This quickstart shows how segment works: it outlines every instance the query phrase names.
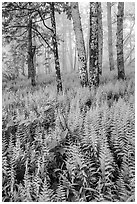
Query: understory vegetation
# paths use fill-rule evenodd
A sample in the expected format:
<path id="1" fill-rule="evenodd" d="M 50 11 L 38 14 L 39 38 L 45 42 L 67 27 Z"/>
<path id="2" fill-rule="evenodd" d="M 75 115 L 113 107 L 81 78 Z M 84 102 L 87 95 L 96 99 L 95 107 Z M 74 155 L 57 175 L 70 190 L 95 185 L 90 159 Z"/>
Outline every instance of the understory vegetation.
<path id="1" fill-rule="evenodd" d="M 69 202 L 109 201 L 113 202 L 134 201 L 135 187 L 135 110 L 134 87 L 134 74 L 128 72 L 126 80 L 122 81 L 118 81 L 115 76 L 115 72 L 101 76 L 99 88 L 89 90 L 89 88 L 81 88 L 75 74 L 68 75 L 62 77 L 64 90 L 62 94 L 57 95 L 56 91 L 55 76 L 49 76 L 40 83 L 38 78 L 38 82 L 36 87 L 31 87 L 27 79 L 22 79 L 6 83 L 3 81 L 3 88 L 2 143 L 2 174 L 3 178 L 2 183 L 2 194 L 4 202 L 46 202 L 50 201 L 55 202 L 71 201 Z"/>

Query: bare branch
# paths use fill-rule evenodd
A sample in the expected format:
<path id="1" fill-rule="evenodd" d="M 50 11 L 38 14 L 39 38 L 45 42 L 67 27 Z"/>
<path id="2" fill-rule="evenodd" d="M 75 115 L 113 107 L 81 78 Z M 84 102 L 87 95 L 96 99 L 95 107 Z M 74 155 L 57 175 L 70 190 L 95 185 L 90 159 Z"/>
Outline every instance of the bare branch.
<path id="1" fill-rule="evenodd" d="M 15 35 L 15 37 L 20 37 L 24 35 L 27 31 L 26 29 L 22 34 L 18 35 Z"/>
<path id="2" fill-rule="evenodd" d="M 38 9 L 37 11 L 39 14 L 43 22 L 43 24 L 47 29 L 51 30 L 52 33 L 53 31 L 53 29 L 52 29 L 46 25 L 44 20 L 42 16 L 40 11 Z"/>
<path id="3" fill-rule="evenodd" d="M 36 33 L 40 36 L 41 36 L 41 37 L 46 44 L 47 44 L 49 48 L 53 51 L 53 50 L 49 44 L 42 35 L 36 28 L 32 27 L 33 30 L 37 32 Z"/>
<path id="4" fill-rule="evenodd" d="M 133 51 L 134 51 L 135 47 L 135 44 L 133 48 L 132 48 L 124 61 L 124 64 L 130 56 Z"/>

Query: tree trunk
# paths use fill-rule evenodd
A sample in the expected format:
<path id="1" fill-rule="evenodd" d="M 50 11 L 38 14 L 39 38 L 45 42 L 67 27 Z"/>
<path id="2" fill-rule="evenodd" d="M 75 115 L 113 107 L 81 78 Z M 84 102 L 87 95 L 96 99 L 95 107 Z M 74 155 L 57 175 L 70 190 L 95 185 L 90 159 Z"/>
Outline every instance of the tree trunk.
<path id="1" fill-rule="evenodd" d="M 54 3 L 52 3 L 54 2 L 50 3 L 50 10 L 51 14 L 50 12 L 51 18 L 51 24 L 53 32 L 52 34 L 52 38 L 53 50 L 55 62 L 56 77 L 57 87 L 57 92 L 60 93 L 58 92 L 62 91 L 62 84 L 60 70 L 60 65 L 59 60 L 58 49 L 56 37 L 56 27 L 55 14 L 54 7 Z"/>
<path id="2" fill-rule="evenodd" d="M 72 71 L 73 69 L 73 55 L 72 42 L 72 32 L 71 34 L 72 24 L 71 23 L 73 22 L 69 21 L 68 35 L 69 39 L 69 51 L 70 55 L 69 53 L 70 59 L 70 65 Z"/>
<path id="3" fill-rule="evenodd" d="M 62 71 L 63 71 L 67 70 L 66 61 L 66 35 L 65 20 L 63 15 L 62 22 L 62 32 L 63 36 L 62 49 Z"/>
<path id="4" fill-rule="evenodd" d="M 131 53 L 132 47 L 132 34 L 131 29 L 132 31 L 132 24 L 130 20 L 130 32 L 131 32 L 129 41 L 130 43 L 130 63 L 132 60 L 132 51 Z"/>
<path id="5" fill-rule="evenodd" d="M 28 78 L 31 78 L 31 85 L 34 86 L 36 85 L 35 78 L 36 72 L 35 74 L 34 61 L 33 57 L 34 58 L 36 46 L 33 47 L 32 44 L 32 20 L 30 17 L 28 27 Z"/>
<path id="6" fill-rule="evenodd" d="M 76 66 L 77 56 L 77 49 L 75 45 L 75 47 L 74 60 L 74 62 L 73 69 L 76 70 Z"/>
<path id="7" fill-rule="evenodd" d="M 72 13 L 73 25 L 74 30 L 76 39 L 76 43 L 78 54 L 79 67 L 80 77 L 81 85 L 83 86 L 87 86 L 88 84 L 88 76 L 87 69 L 86 52 L 85 47 L 83 34 L 81 22 L 79 11 L 78 4 L 78 2 L 71 2 L 71 9 Z"/>
<path id="8" fill-rule="evenodd" d="M 50 75 L 51 70 L 50 57 L 50 51 L 49 46 L 47 52 L 48 64 L 48 72 Z"/>
<path id="9" fill-rule="evenodd" d="M 89 85 L 90 87 L 94 86 L 98 86 L 99 84 L 99 60 L 98 39 L 98 3 L 96 2 L 90 2 L 90 30 L 89 47 Z"/>
<path id="10" fill-rule="evenodd" d="M 99 61 L 98 59 L 99 63 L 99 74 L 103 75 L 102 74 L 102 63 L 103 49 L 103 30 L 102 19 L 102 15 L 101 2 L 98 2 L 98 40 L 99 54 Z"/>
<path id="11" fill-rule="evenodd" d="M 47 75 L 47 47 L 45 47 L 45 64 L 44 62 L 45 68 L 45 72 Z"/>
<path id="12" fill-rule="evenodd" d="M 35 73 L 36 75 L 37 63 L 36 50 L 35 51 L 33 58 L 34 67 Z M 36 36 L 34 32 L 33 41 L 33 48 L 36 48 Z"/>
<path id="13" fill-rule="evenodd" d="M 117 61 L 118 75 L 118 79 L 123 79 L 125 78 L 124 63 L 123 48 L 123 25 L 124 9 L 124 2 L 119 2 L 118 5 L 117 23 Z"/>
<path id="14" fill-rule="evenodd" d="M 50 56 L 49 51 L 50 53 L 48 45 L 46 48 L 45 46 L 45 72 L 46 74 L 50 74 Z"/>
<path id="15" fill-rule="evenodd" d="M 112 35 L 112 27 L 111 12 L 111 2 L 107 2 L 107 14 L 108 28 L 108 46 L 109 60 L 110 71 L 114 70 L 114 65 L 113 50 Z"/>
<path id="16" fill-rule="evenodd" d="M 32 26 L 32 21 L 30 18 L 28 25 L 28 80 L 31 76 L 31 56 L 32 42 L 32 28 L 31 30 Z"/>
<path id="17" fill-rule="evenodd" d="M 25 58 L 23 56 L 22 63 L 22 75 L 25 76 Z"/>

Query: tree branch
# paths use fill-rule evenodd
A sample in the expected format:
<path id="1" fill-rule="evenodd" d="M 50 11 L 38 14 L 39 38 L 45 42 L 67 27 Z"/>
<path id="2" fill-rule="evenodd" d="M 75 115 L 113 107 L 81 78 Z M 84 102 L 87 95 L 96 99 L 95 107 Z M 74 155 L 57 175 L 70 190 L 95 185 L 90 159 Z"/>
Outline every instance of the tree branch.
<path id="1" fill-rule="evenodd" d="M 17 36 L 15 34 L 15 37 L 20 37 L 24 35 L 27 31 L 26 29 L 23 33 Z"/>
<path id="2" fill-rule="evenodd" d="M 130 51 L 125 60 L 124 59 L 124 64 L 130 56 L 133 51 L 134 51 L 135 47 L 135 45 Z"/>
<path id="3" fill-rule="evenodd" d="M 39 14 L 43 22 L 43 25 L 52 32 L 53 32 L 53 29 L 52 29 L 46 25 L 44 20 L 42 16 L 40 11 L 38 9 L 37 11 Z"/>
<path id="4" fill-rule="evenodd" d="M 40 36 L 41 36 L 41 37 L 51 50 L 53 51 L 53 50 L 49 44 L 42 35 L 36 28 L 32 27 L 33 30 L 37 32 L 36 33 Z"/>

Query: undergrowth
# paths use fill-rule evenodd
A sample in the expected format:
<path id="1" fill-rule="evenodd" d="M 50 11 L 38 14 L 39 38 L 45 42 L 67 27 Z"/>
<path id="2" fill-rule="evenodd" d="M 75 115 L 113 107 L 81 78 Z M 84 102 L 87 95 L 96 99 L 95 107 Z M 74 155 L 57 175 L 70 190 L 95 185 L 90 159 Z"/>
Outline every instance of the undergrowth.
<path id="1" fill-rule="evenodd" d="M 80 88 L 73 79 L 69 78 L 69 82 L 63 82 L 65 87 L 62 94 L 57 96 L 54 84 L 47 85 L 43 83 L 38 85 L 36 88 L 18 86 L 11 89 L 11 87 L 3 91 L 2 142 L 2 194 L 4 202 L 63 202 L 67 201 L 74 202 L 87 202 L 108 201 L 113 202 L 134 201 L 135 187 L 135 112 L 134 89 L 134 79 L 130 78 L 125 81 L 109 81 L 101 84 L 97 90 L 90 90 L 87 88 Z"/>

